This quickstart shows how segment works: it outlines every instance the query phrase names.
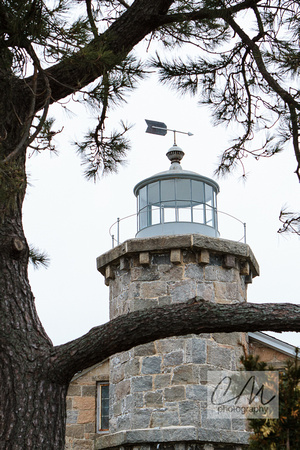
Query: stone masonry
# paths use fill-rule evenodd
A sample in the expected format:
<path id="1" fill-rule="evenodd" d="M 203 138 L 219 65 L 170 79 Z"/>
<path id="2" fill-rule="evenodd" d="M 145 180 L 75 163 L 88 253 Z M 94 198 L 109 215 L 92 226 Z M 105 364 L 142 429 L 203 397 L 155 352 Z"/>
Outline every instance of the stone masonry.
<path id="1" fill-rule="evenodd" d="M 96 424 L 96 390 L 97 382 L 109 381 L 109 361 L 104 361 L 103 363 L 77 374 L 72 380 L 69 387 L 67 395 L 67 412 L 66 431 L 65 450 L 95 450 Z"/>
<path id="2" fill-rule="evenodd" d="M 283 370 L 286 366 L 287 360 L 293 360 L 293 358 L 275 349 L 270 348 L 263 344 L 258 342 L 253 341 L 249 343 L 249 353 L 254 355 L 259 356 L 260 361 L 263 361 L 273 368 L 279 370 Z"/>
<path id="3" fill-rule="evenodd" d="M 247 445 L 248 435 L 244 419 L 225 419 L 213 420 L 208 417 L 207 400 L 207 370 L 229 369 L 234 371 L 247 344 L 244 333 L 218 334 L 214 333 L 170 338 L 156 341 L 113 356 L 110 361 L 110 434 L 100 436 L 95 444 L 97 449 L 123 449 L 146 450 L 154 448 L 193 450 L 239 449 Z M 238 303 L 246 301 L 247 284 L 259 273 L 258 265 L 249 247 L 245 244 L 197 235 L 180 235 L 130 240 L 98 258 L 97 264 L 110 290 L 110 319 L 132 311 L 187 301 L 196 297 L 200 301 L 220 303 Z"/>

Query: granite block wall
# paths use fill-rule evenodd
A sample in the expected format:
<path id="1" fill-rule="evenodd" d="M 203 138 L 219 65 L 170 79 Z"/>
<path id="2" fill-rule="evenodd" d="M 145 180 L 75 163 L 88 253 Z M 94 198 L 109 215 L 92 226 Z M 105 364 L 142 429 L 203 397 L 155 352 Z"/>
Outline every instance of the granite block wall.
<path id="1" fill-rule="evenodd" d="M 227 369 L 235 370 L 247 344 L 244 333 L 217 333 L 170 338 L 156 341 L 113 356 L 110 361 L 110 434 L 97 439 L 97 449 L 113 448 L 117 449 L 130 448 L 137 450 L 157 448 L 185 450 L 229 448 L 236 449 L 244 447 L 247 443 L 248 436 L 246 420 L 222 418 L 216 421 L 207 416 L 207 370 Z M 211 251 L 206 249 L 170 248 L 166 244 L 166 248 L 159 251 L 145 251 L 142 247 L 137 251 L 122 256 L 105 268 L 106 283 L 110 290 L 110 315 L 111 319 L 129 312 L 153 307 L 185 302 L 195 297 L 200 301 L 206 301 L 218 303 L 236 303 L 245 302 L 250 272 L 244 257 L 240 258 L 227 252 Z M 135 242 L 137 249 L 139 243 Z"/>

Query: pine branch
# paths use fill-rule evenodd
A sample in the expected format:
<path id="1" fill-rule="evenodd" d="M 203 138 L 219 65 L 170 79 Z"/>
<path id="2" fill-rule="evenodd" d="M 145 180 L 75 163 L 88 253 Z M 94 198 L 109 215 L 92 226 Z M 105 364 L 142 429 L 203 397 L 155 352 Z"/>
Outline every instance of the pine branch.
<path id="1" fill-rule="evenodd" d="M 296 234 L 300 236 L 300 217 L 299 213 L 290 212 L 285 209 L 283 209 L 280 213 L 279 218 L 280 222 L 284 225 L 278 230 L 278 233 L 282 233 L 289 232 Z"/>
<path id="2" fill-rule="evenodd" d="M 95 38 L 99 37 L 98 36 L 98 30 L 95 23 L 93 15 L 92 6 L 91 0 L 85 0 L 86 4 L 87 13 L 88 17 L 91 27 L 94 37 Z"/>
<path id="3" fill-rule="evenodd" d="M 294 97 L 280 85 L 270 73 L 267 69 L 264 63 L 259 47 L 256 45 L 255 40 L 251 39 L 240 27 L 233 19 L 232 16 L 226 13 L 224 17 L 227 22 L 232 28 L 239 36 L 245 45 L 251 50 L 256 63 L 259 70 L 261 74 L 265 80 L 272 89 L 275 92 L 281 97 L 283 101 L 292 106 L 296 109 L 300 110 L 300 103 L 296 101 Z"/>
<path id="4" fill-rule="evenodd" d="M 30 245 L 29 250 L 29 260 L 32 265 L 33 265 L 34 269 L 37 269 L 41 267 L 48 268 L 48 267 L 50 263 L 50 259 L 48 255 L 44 252 L 42 252 L 38 249 Z"/>
<path id="5" fill-rule="evenodd" d="M 49 80 L 51 92 L 51 103 L 56 102 L 77 91 L 83 88 L 103 75 L 104 72 L 113 70 L 116 65 L 120 64 L 135 46 L 139 42 L 148 34 L 158 27 L 161 15 L 165 15 L 174 0 L 136 0 L 107 30 L 96 38 L 87 43 L 83 49 L 73 52 L 72 56 L 68 57 L 48 68 L 44 72 L 46 76 Z M 38 78 L 38 100 L 36 106 L 36 112 L 43 107 L 45 100 L 45 84 L 43 79 L 40 75 Z M 29 77 L 24 80 L 29 86 L 32 82 L 32 77 Z"/>
<path id="6" fill-rule="evenodd" d="M 175 13 L 167 14 L 161 17 L 159 25 L 164 26 L 169 25 L 175 23 L 179 23 L 193 21 L 201 21 L 206 19 L 213 20 L 218 18 L 223 19 L 225 15 L 230 14 L 235 14 L 241 11 L 246 10 L 255 6 L 263 0 L 245 0 L 245 1 L 232 6 L 227 7 L 215 8 L 203 8 L 189 12 Z"/>
<path id="7" fill-rule="evenodd" d="M 295 172 L 297 176 L 300 183 L 300 159 L 299 138 L 299 131 L 300 113 L 297 115 L 295 107 L 293 105 L 289 104 L 289 106 L 291 118 L 292 134 L 293 138 L 293 146 L 296 159 L 297 163 L 297 167 Z"/>
<path id="8" fill-rule="evenodd" d="M 53 367 L 54 377 L 71 378 L 76 372 L 99 362 L 118 352 L 126 351 L 135 346 L 147 343 L 155 340 L 177 335 L 195 334 L 216 332 L 253 331 L 300 331 L 300 306 L 289 304 L 218 304 L 200 301 L 196 298 L 187 303 L 178 304 L 129 313 L 112 320 L 106 324 L 96 327 L 80 338 L 63 345 L 53 348 L 51 359 L 51 367 Z"/>
<path id="9" fill-rule="evenodd" d="M 130 5 L 126 2 L 123 0 L 117 0 L 119 3 L 127 9 L 130 8 Z"/>
<path id="10" fill-rule="evenodd" d="M 27 147 L 37 138 L 43 127 L 47 118 L 50 101 L 51 91 L 49 81 L 42 68 L 39 59 L 36 54 L 31 43 L 27 42 L 26 48 L 28 52 L 32 59 L 34 67 L 34 76 L 31 95 L 31 102 L 29 110 L 27 114 L 27 118 L 24 124 L 23 134 L 21 140 L 12 152 L 8 155 L 6 157 L 2 162 L 6 163 L 17 157 L 21 152 L 25 152 Z M 42 74 L 46 87 L 46 92 L 47 94 L 43 108 L 43 112 L 38 124 L 35 128 L 34 134 L 30 135 L 30 131 L 34 117 L 37 98 L 37 82 L 39 73 Z"/>

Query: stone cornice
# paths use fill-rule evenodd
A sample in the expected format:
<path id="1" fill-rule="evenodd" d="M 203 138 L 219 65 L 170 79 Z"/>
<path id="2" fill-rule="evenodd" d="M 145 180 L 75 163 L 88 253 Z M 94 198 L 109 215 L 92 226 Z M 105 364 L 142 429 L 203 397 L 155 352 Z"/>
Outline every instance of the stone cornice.
<path id="1" fill-rule="evenodd" d="M 148 238 L 137 238 L 128 240 L 116 247 L 103 254 L 97 258 L 97 270 L 104 275 L 106 267 L 110 265 L 116 265 L 122 257 L 126 257 L 143 252 L 148 252 L 155 253 L 174 249 L 187 250 L 191 250 L 197 252 L 204 250 L 214 253 L 226 255 L 232 255 L 243 261 L 248 262 L 250 266 L 252 275 L 254 277 L 259 275 L 259 265 L 249 245 L 244 243 L 196 234 L 185 235 L 165 236 L 160 236 Z"/>

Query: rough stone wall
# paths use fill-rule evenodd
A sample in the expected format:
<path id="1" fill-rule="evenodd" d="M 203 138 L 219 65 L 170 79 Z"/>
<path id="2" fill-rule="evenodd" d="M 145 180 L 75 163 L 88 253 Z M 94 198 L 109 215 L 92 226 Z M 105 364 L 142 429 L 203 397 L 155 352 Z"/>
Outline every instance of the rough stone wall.
<path id="1" fill-rule="evenodd" d="M 285 354 L 256 341 L 250 341 L 249 346 L 249 350 L 250 354 L 257 355 L 259 356 L 260 360 L 266 362 L 270 366 L 271 366 L 275 369 L 281 369 L 285 368 L 287 360 L 292 360 L 293 358 L 286 355 Z"/>
<path id="2" fill-rule="evenodd" d="M 219 419 L 217 428 L 214 420 L 207 418 L 207 370 L 212 369 L 236 369 L 240 357 L 243 353 L 243 349 L 247 344 L 243 333 L 224 334 L 223 333 L 170 338 L 153 342 L 116 355 L 110 360 L 110 435 L 98 439 L 97 448 L 119 448 L 116 444 L 120 439 L 123 444 L 136 441 L 153 442 L 191 441 L 230 442 L 243 445 L 247 442 L 246 423 L 242 420 Z M 246 283 L 239 260 L 230 255 L 209 254 L 205 252 L 201 254 L 188 250 L 174 249 L 170 251 L 157 253 L 141 252 L 119 260 L 119 265 L 114 267 L 114 274 L 107 270 L 106 277 L 110 287 L 110 314 L 113 318 L 131 311 L 169 304 L 187 301 L 196 296 L 201 300 L 222 303 L 237 303 L 246 301 Z M 145 448 L 137 445 L 136 450 Z"/>
<path id="3" fill-rule="evenodd" d="M 196 425 L 206 429 L 214 426 L 214 421 L 207 418 L 207 369 L 225 369 L 236 370 L 237 362 L 242 353 L 242 347 L 238 345 L 241 339 L 239 332 L 224 337 L 221 333 L 215 336 L 205 335 L 159 340 L 146 345 L 136 347 L 130 351 L 115 355 L 111 360 L 110 385 L 111 396 L 110 405 L 112 416 L 110 420 L 110 433 L 125 430 L 130 430 L 144 428 L 171 427 Z M 240 429 L 244 430 L 245 424 L 239 421 L 231 422 L 219 420 L 218 427 L 230 431 Z"/>
<path id="4" fill-rule="evenodd" d="M 101 364 L 89 369 L 74 377 L 70 384 L 67 395 L 67 414 L 66 431 L 65 450 L 95 450 L 96 424 L 96 391 L 97 381 L 107 381 L 109 378 L 109 362 L 106 361 Z"/>
<path id="5" fill-rule="evenodd" d="M 190 251 L 172 250 L 166 253 L 152 254 L 147 252 L 134 255 L 129 259 L 120 261 L 120 265 L 116 267 L 113 279 L 109 279 L 110 295 L 110 319 L 132 311 L 187 301 L 197 296 L 205 301 L 220 303 L 233 303 L 246 301 L 246 291 L 245 276 L 240 275 L 241 268 L 235 257 L 225 259 L 222 255 L 212 254 L 208 256 L 210 264 L 198 263 L 199 255 Z"/>

